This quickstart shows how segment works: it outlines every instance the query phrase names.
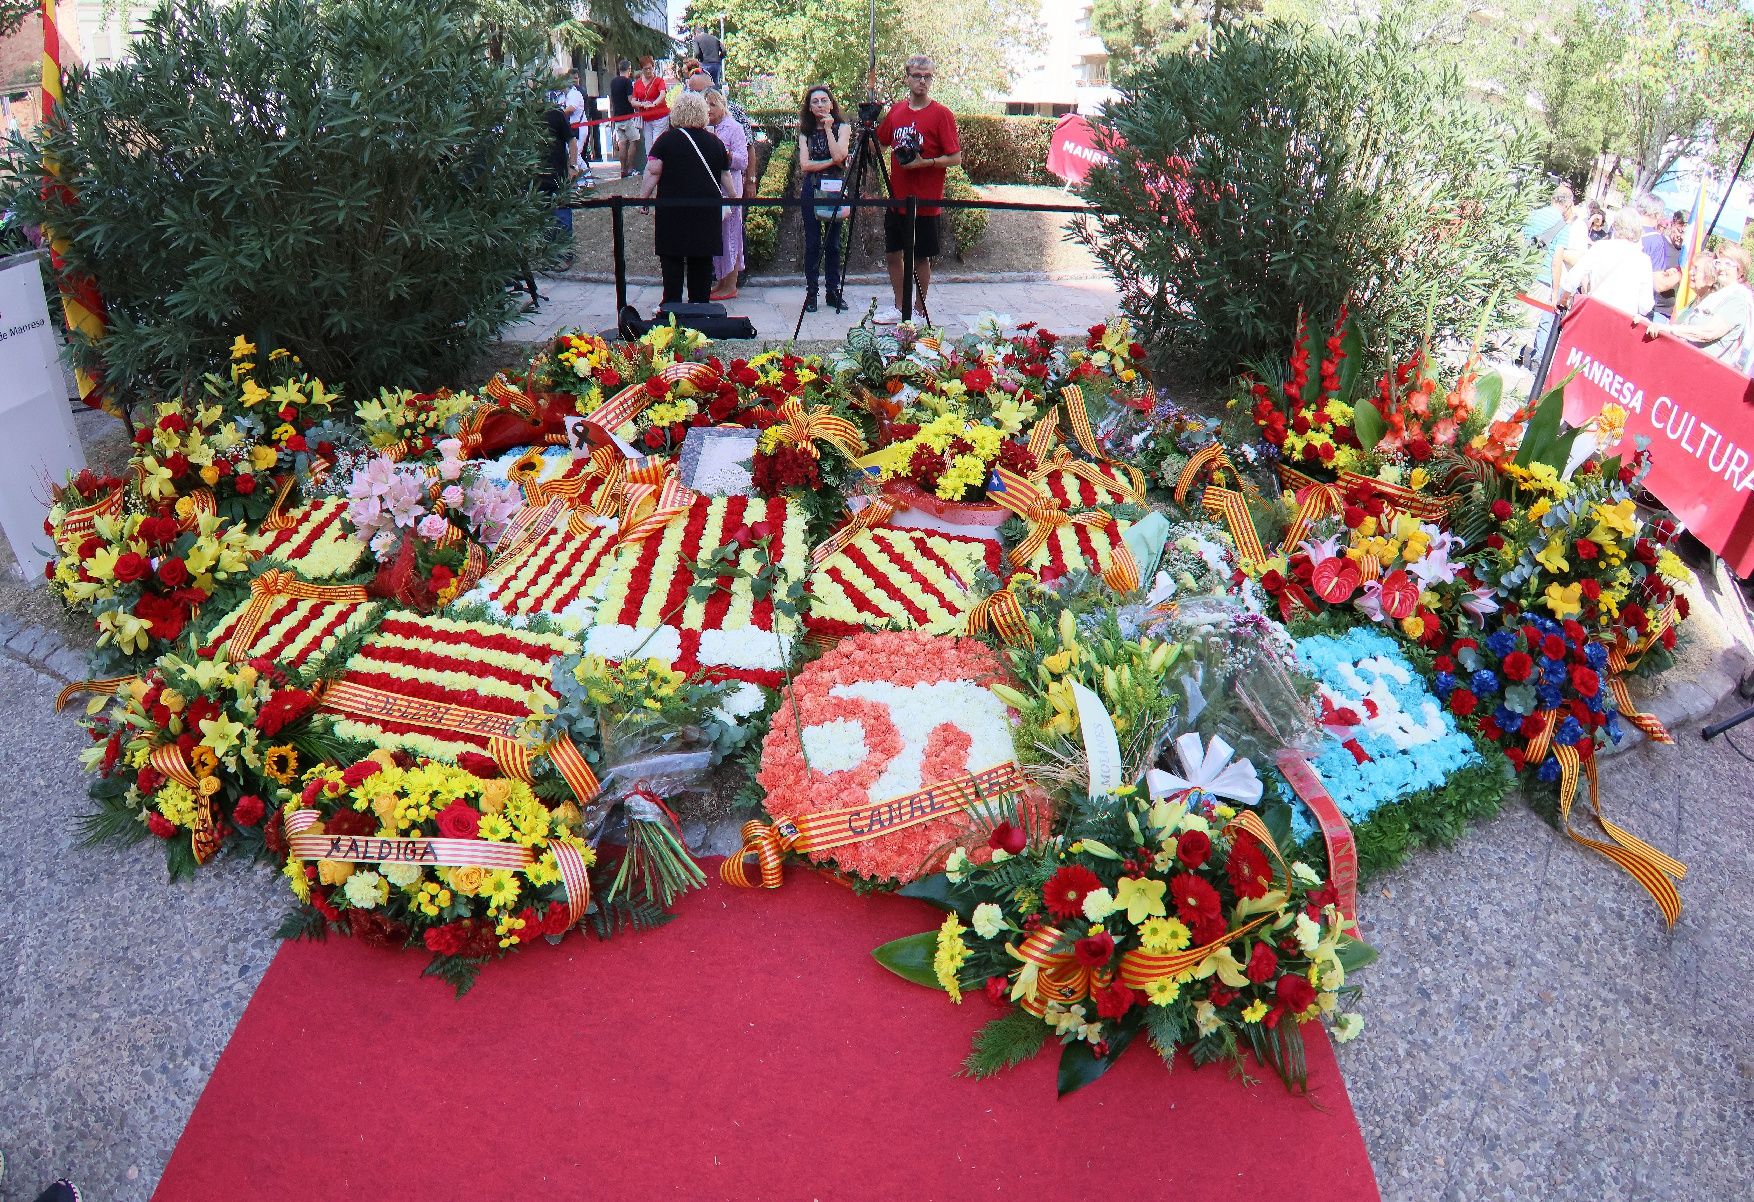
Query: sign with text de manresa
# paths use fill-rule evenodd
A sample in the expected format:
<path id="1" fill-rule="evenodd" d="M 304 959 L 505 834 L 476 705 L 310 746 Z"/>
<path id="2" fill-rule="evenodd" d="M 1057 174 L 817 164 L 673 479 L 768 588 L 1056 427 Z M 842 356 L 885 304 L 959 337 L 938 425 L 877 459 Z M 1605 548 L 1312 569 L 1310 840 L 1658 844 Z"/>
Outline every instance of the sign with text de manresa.
<path id="1" fill-rule="evenodd" d="M 1722 557 L 1740 577 L 1754 574 L 1754 381 L 1681 340 L 1660 332 L 1605 304 L 1584 297 L 1565 316 L 1548 379 L 1554 384 L 1575 372 L 1565 390 L 1565 421 L 1579 426 L 1613 402 L 1628 413 L 1623 449 L 1630 453 L 1637 438 L 1647 439 L 1653 465 L 1644 486 L 1675 514 L 1695 537 Z"/>
<path id="2" fill-rule="evenodd" d="M 57 336 L 50 318 L 36 253 L 0 260 L 0 479 L 7 483 L 0 491 L 0 522 L 23 574 L 40 578 L 52 546 L 41 527 L 49 504 L 49 486 L 84 466 L 83 454 L 70 409 L 68 385 L 60 364 Z"/>
<path id="3" fill-rule="evenodd" d="M 1110 156 L 1098 147 L 1097 133 L 1085 118 L 1075 113 L 1062 116 L 1053 132 L 1046 166 L 1050 172 L 1071 184 L 1081 183 L 1093 166 L 1103 165 L 1109 162 Z"/>

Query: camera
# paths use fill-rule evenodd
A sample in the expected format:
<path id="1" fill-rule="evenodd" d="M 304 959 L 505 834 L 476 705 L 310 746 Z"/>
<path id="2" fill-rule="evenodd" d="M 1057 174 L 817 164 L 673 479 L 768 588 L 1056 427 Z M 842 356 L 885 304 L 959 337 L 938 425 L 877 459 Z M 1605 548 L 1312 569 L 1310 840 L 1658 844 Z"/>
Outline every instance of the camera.
<path id="1" fill-rule="evenodd" d="M 870 125 L 875 125 L 881 121 L 883 106 L 881 102 L 874 100 L 870 100 L 865 102 L 861 102 L 858 107 L 858 121 Z"/>
<path id="2" fill-rule="evenodd" d="M 909 164 L 920 157 L 923 147 L 921 135 L 917 129 L 911 126 L 895 129 L 893 137 L 893 155 L 895 162 L 899 165 Z"/>

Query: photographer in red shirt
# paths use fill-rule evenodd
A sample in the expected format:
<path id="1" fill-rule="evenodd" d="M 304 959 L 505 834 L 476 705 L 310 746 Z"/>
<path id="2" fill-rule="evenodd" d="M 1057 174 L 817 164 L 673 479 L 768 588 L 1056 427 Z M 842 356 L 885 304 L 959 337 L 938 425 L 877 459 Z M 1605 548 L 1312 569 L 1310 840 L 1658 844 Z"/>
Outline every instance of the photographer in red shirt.
<path id="1" fill-rule="evenodd" d="M 914 243 L 915 271 L 919 300 L 923 308 L 929 285 L 932 261 L 940 251 L 941 206 L 947 169 L 962 164 L 956 120 L 948 108 L 928 98 L 934 75 L 933 61 L 927 56 L 913 56 L 906 63 L 907 98 L 892 107 L 875 132 L 879 144 L 891 146 L 890 185 L 892 198 L 901 202 L 911 195 L 919 201 Z M 904 276 L 904 254 L 909 231 L 904 207 L 896 206 L 885 210 L 885 250 L 895 305 L 879 312 L 874 319 L 881 325 L 900 322 Z"/>

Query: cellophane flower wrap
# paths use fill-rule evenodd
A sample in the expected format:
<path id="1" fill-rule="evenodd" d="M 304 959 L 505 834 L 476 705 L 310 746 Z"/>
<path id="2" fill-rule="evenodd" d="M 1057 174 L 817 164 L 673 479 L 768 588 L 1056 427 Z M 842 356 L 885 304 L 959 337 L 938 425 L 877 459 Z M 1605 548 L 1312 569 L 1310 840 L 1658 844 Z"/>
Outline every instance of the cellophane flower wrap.
<path id="1" fill-rule="evenodd" d="M 99 809 L 83 821 L 88 842 L 156 838 L 163 841 L 172 877 L 184 875 L 229 841 L 260 851 L 269 837 L 263 822 L 278 808 L 300 760 L 299 741 L 316 703 L 313 693 L 279 666 L 260 658 L 236 665 L 223 656 L 180 653 L 165 654 L 143 674 L 128 681 L 112 697 L 93 697 L 83 722 L 93 742 L 81 761 L 97 777 L 89 790 Z M 198 835 L 209 831 L 211 846 L 199 846 Z"/>

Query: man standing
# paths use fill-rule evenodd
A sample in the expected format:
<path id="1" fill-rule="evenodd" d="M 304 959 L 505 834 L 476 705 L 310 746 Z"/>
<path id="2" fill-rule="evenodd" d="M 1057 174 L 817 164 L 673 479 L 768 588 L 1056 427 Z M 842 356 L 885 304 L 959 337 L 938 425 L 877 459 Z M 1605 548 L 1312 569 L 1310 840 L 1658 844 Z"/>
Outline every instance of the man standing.
<path id="1" fill-rule="evenodd" d="M 612 143 L 620 168 L 620 178 L 625 178 L 634 173 L 634 155 L 641 138 L 641 127 L 632 102 L 632 64 L 627 58 L 620 58 L 617 63 L 617 73 L 610 83 L 609 93 Z"/>
<path id="2" fill-rule="evenodd" d="M 586 127 L 585 99 L 580 84 L 580 72 L 575 68 L 568 74 L 561 100 L 562 108 L 568 123 L 572 145 L 571 158 L 573 167 L 584 176 L 584 182 L 593 184 L 588 161 L 582 155 L 583 137 Z"/>
<path id="3" fill-rule="evenodd" d="M 905 278 L 904 254 L 912 232 L 919 300 L 923 308 L 931 277 L 931 262 L 940 251 L 941 208 L 947 169 L 962 164 L 956 120 L 948 108 L 928 98 L 935 75 L 933 61 L 927 56 L 913 56 L 906 63 L 907 98 L 894 104 L 875 132 L 879 144 L 891 146 L 890 181 L 892 200 L 901 201 L 913 196 L 918 202 L 916 227 L 910 232 L 905 209 L 896 204 L 885 210 L 885 250 L 895 305 L 879 312 L 875 319 L 880 325 L 900 322 Z"/>
<path id="4" fill-rule="evenodd" d="M 1555 189 L 1549 205 L 1533 213 L 1522 226 L 1522 236 L 1535 245 L 1540 254 L 1540 267 L 1527 295 L 1554 306 L 1558 301 L 1557 282 L 1561 275 L 1559 250 L 1564 246 L 1572 221 L 1585 211 L 1577 204 L 1572 188 L 1562 184 Z M 1523 351 L 1522 361 L 1531 368 L 1537 367 L 1550 335 L 1555 318 L 1553 310 L 1544 310 L 1536 329 L 1533 344 Z"/>
<path id="5" fill-rule="evenodd" d="M 1652 264 L 1640 245 L 1644 233 L 1638 217 L 1632 210 L 1622 210 L 1612 217 L 1610 237 L 1591 245 L 1578 263 L 1562 278 L 1561 291 L 1566 298 L 1579 291 L 1634 317 L 1646 318 L 1654 306 Z"/>
<path id="6" fill-rule="evenodd" d="M 1671 239 L 1662 200 L 1646 192 L 1638 196 L 1634 203 L 1642 229 L 1641 247 L 1652 263 L 1655 304 L 1652 317 L 1653 324 L 1667 324 L 1672 320 L 1678 287 L 1681 279 L 1679 245 Z"/>
<path id="7" fill-rule="evenodd" d="M 723 77 L 724 47 L 719 38 L 707 27 L 698 27 L 687 45 L 688 55 L 697 60 L 702 68 L 711 78 L 713 86 L 723 89 Z"/>

